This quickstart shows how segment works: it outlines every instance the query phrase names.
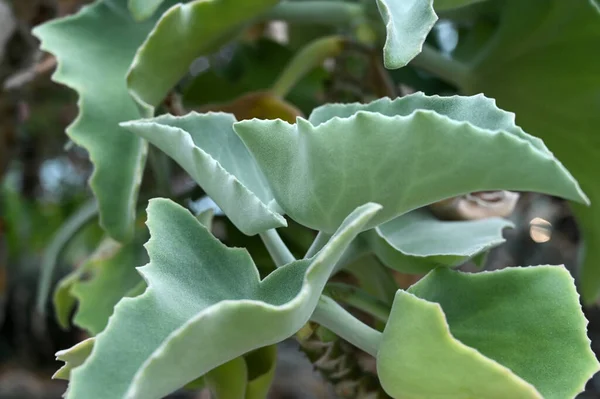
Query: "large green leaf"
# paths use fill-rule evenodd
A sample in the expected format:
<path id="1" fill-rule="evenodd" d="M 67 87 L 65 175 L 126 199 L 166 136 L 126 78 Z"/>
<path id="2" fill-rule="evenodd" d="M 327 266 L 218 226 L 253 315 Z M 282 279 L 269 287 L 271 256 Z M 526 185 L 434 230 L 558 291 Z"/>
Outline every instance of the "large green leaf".
<path id="1" fill-rule="evenodd" d="M 426 273 L 440 265 L 457 266 L 474 256 L 500 244 L 505 241 L 502 234 L 503 229 L 514 226 L 510 221 L 500 218 L 492 218 L 470 221 L 443 221 L 438 219 L 426 209 L 420 209 L 408 213 L 383 224 L 363 234 L 376 255 L 387 266 L 405 273 Z"/>
<path id="2" fill-rule="evenodd" d="M 385 67 L 389 69 L 396 69 L 404 66 L 420 53 L 425 40 L 438 18 L 433 9 L 433 0 L 406 0 L 402 1 L 386 0 L 377 0 L 377 5 L 382 18 L 386 26 L 386 40 L 383 51 Z"/>
<path id="3" fill-rule="evenodd" d="M 385 390 L 394 397 L 413 398 L 539 398 L 556 399 L 571 398 L 584 388 L 585 382 L 600 368 L 586 334 L 586 321 L 581 310 L 572 277 L 563 267 L 541 266 L 529 268 L 511 268 L 493 272 L 470 274 L 455 272 L 445 268 L 437 269 L 406 291 L 398 291 L 378 353 L 378 373 Z"/>
<path id="4" fill-rule="evenodd" d="M 227 248 L 216 239 L 185 209 L 168 200 L 156 198 L 149 203 L 148 222 L 151 238 L 146 246 L 151 262 L 140 270 L 148 284 L 148 289 L 140 297 L 123 299 L 118 305 L 105 330 L 97 336 L 93 352 L 86 362 L 72 372 L 67 398 L 159 398 L 226 362 L 255 349 L 278 342 L 292 335 L 306 323 L 316 307 L 319 296 L 334 266 L 350 243 L 381 207 L 375 204 L 362 205 L 346 219 L 338 231 L 314 258 L 291 263 L 277 270 L 262 281 L 247 251 Z"/>
<path id="5" fill-rule="evenodd" d="M 130 17 L 125 0 L 104 0 L 83 8 L 78 14 L 52 21 L 36 28 L 32 33 L 41 40 L 41 48 L 55 55 L 59 65 L 52 79 L 76 90 L 79 95 L 79 115 L 75 122 L 67 128 L 67 133 L 74 142 L 87 150 L 94 165 L 94 172 L 90 180 L 90 185 L 98 201 L 101 225 L 115 240 L 124 241 L 132 237 L 136 201 L 146 157 L 147 147 L 143 140 L 128 134 L 118 126 L 119 122 L 138 118 L 142 116 L 127 90 L 125 76 L 136 51 L 152 28 L 154 21 L 137 23 Z"/>
<path id="6" fill-rule="evenodd" d="M 152 143 L 180 164 L 219 206 L 242 232 L 249 235 L 257 234 L 268 229 L 287 225 L 285 219 L 277 211 L 278 207 L 263 175 L 245 146 L 233 130 L 232 126 L 236 121 L 235 117 L 229 114 L 219 113 L 197 114 L 191 113 L 183 117 L 175 117 L 167 115 L 152 119 L 123 124 L 127 129 Z"/>
<path id="7" fill-rule="evenodd" d="M 494 190 L 537 191 L 584 202 L 588 200 L 567 170 L 554 158 L 541 141 L 530 136 L 514 125 L 514 115 L 498 110 L 492 101 L 482 96 L 466 97 L 428 97 L 418 94 L 391 101 L 387 98 L 370 104 L 326 105 L 316 110 L 308 120 L 299 117 L 294 125 L 278 120 L 252 120 L 235 123 L 234 128 L 254 157 L 268 181 L 277 202 L 292 219 L 313 229 L 332 232 L 356 206 L 370 201 L 382 204 L 384 208 L 366 227 L 374 227 L 409 211 L 445 198 L 476 191 Z"/>
<path id="8" fill-rule="evenodd" d="M 600 53 L 598 44 L 600 40 L 600 14 L 597 4 L 590 0 L 537 0 L 527 1 L 511 0 L 505 2 L 499 27 L 488 44 L 481 52 L 473 56 L 473 83 L 463 91 L 472 92 L 483 91 L 486 95 L 496 98 L 501 106 L 516 112 L 519 123 L 529 131 L 543 139 L 549 147 L 577 178 L 595 206 L 588 208 L 578 206 L 574 208 L 584 233 L 587 251 L 580 281 L 585 302 L 593 302 L 600 294 L 600 206 L 600 185 L 594 164 L 600 157 L 600 112 L 596 112 L 600 107 Z"/>
<path id="9" fill-rule="evenodd" d="M 248 22 L 277 4 L 279 0 L 213 0 L 198 0 L 185 4 L 177 4 L 162 15 L 157 25 L 137 52 L 127 77 L 130 93 L 142 108 L 152 110 L 166 95 L 171 88 L 184 76 L 192 62 L 199 56 L 211 54 L 228 41 Z"/>

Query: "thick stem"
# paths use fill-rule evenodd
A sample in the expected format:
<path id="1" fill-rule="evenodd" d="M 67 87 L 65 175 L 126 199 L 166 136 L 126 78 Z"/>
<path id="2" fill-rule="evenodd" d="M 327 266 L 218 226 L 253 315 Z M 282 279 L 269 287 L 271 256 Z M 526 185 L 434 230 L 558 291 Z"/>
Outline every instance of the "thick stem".
<path id="1" fill-rule="evenodd" d="M 325 327 L 333 332 L 340 337 L 369 354 L 376 357 L 382 334 L 376 330 L 363 323 L 348 312 L 332 299 L 326 296 L 322 295 L 316 308 L 311 318 L 315 322 Z"/>
<path id="2" fill-rule="evenodd" d="M 383 322 L 385 322 L 389 319 L 390 309 L 383 301 L 355 286 L 341 283 L 330 283 L 326 285 L 325 293 L 337 301 L 345 303 L 370 315 Z"/>
<path id="3" fill-rule="evenodd" d="M 278 268 L 296 260 L 275 229 L 271 229 L 259 234 L 267 250 Z"/>
<path id="4" fill-rule="evenodd" d="M 325 245 L 329 240 L 332 236 L 328 234 L 321 231 L 320 231 L 311 245 L 306 254 L 303 258 L 308 259 L 312 257 L 318 253 Z"/>
<path id="5" fill-rule="evenodd" d="M 364 9 L 362 5 L 354 3 L 349 3 L 341 1 L 307 1 L 297 2 L 287 1 L 281 3 L 274 7 L 265 15 L 264 19 L 269 20 L 280 20 L 292 23 L 321 24 L 330 25 L 345 25 L 352 24 L 364 18 Z"/>
<path id="6" fill-rule="evenodd" d="M 337 35 L 320 38 L 310 43 L 300 50 L 288 64 L 275 82 L 271 90 L 272 93 L 283 98 L 287 95 L 292 88 L 309 72 L 316 67 L 321 65 L 327 59 L 339 55 L 342 51 L 344 47 L 345 39 Z"/>
<path id="7" fill-rule="evenodd" d="M 441 53 L 432 46 L 425 44 L 420 54 L 411 61 L 412 65 L 423 69 L 456 86 L 462 91 L 467 90 L 470 84 L 471 74 L 470 68 L 465 65 L 461 62 L 446 56 Z"/>

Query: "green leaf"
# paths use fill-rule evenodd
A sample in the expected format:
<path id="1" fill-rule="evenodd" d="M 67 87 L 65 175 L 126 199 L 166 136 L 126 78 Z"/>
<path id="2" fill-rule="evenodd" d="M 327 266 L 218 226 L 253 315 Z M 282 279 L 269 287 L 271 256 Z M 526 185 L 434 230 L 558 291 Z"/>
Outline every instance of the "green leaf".
<path id="1" fill-rule="evenodd" d="M 277 359 L 277 345 L 270 345 L 256 350 L 249 353 L 244 357 L 248 368 L 248 384 L 246 390 L 246 399 L 261 399 L 266 398 L 274 378 L 276 369 Z"/>
<path id="2" fill-rule="evenodd" d="M 236 121 L 232 115 L 220 113 L 199 114 L 191 113 L 182 117 L 166 115 L 153 119 L 130 122 L 122 125 L 131 132 L 147 140 L 178 162 L 228 216 L 238 229 L 248 235 L 253 235 L 268 229 L 288 225 L 280 213 L 267 182 L 249 152 L 233 130 L 232 126 Z"/>
<path id="3" fill-rule="evenodd" d="M 139 21 L 145 20 L 153 15 L 164 1 L 165 0 L 128 0 L 128 6 L 129 10 L 135 19 Z"/>
<path id="4" fill-rule="evenodd" d="M 60 368 L 52 377 L 54 379 L 58 379 L 69 380 L 71 371 L 82 364 L 89 356 L 93 348 L 95 338 L 89 338 L 68 349 L 56 352 L 57 360 L 64 361 L 65 365 Z"/>
<path id="5" fill-rule="evenodd" d="M 70 290 L 71 294 L 78 302 L 78 309 L 73 320 L 74 324 L 88 331 L 94 336 L 105 328 L 109 318 L 113 313 L 115 305 L 141 282 L 141 278 L 135 267 L 145 262 L 145 257 L 141 247 L 145 234 L 139 234 L 137 239 L 127 245 L 122 245 L 110 239 L 105 240 L 94 254 L 80 267 L 84 274 L 78 274 L 80 278 L 74 281 Z"/>
<path id="6" fill-rule="evenodd" d="M 54 80 L 75 90 L 79 95 L 79 115 L 75 122 L 66 129 L 71 140 L 88 151 L 95 168 L 90 181 L 90 185 L 98 201 L 100 212 L 100 222 L 110 236 L 119 241 L 126 241 L 132 236 L 136 201 L 148 147 L 142 139 L 125 134 L 118 122 L 139 118 L 140 114 L 126 87 L 125 76 L 136 50 L 150 31 L 154 22 L 137 23 L 129 16 L 125 0 L 104 0 L 83 8 L 78 14 L 52 21 L 34 29 L 33 34 L 41 40 L 41 48 L 55 55 L 59 65 L 53 76 Z M 115 43 L 119 43 L 118 52 Z"/>
<path id="7" fill-rule="evenodd" d="M 481 2 L 486 0 L 434 0 L 434 4 L 436 11 L 440 11 L 463 7 L 473 4 Z"/>
<path id="8" fill-rule="evenodd" d="M 473 274 L 455 272 L 445 268 L 436 269 L 406 292 L 398 292 L 388 324 L 385 329 L 378 355 L 378 373 L 382 384 L 388 393 L 395 397 L 428 398 L 442 396 L 452 398 L 483 397 L 490 398 L 573 398 L 583 387 L 599 366 L 586 335 L 586 321 L 581 310 L 572 277 L 563 267 L 541 266 L 528 268 L 510 268 L 499 271 Z"/>
<path id="9" fill-rule="evenodd" d="M 84 365 L 73 371 L 66 398 L 160 398 L 220 365 L 254 349 L 276 343 L 292 335 L 306 323 L 314 310 L 321 292 L 334 266 L 350 243 L 369 220 L 381 207 L 375 204 L 366 204 L 351 214 L 325 247 L 312 259 L 294 262 L 278 269 L 262 281 L 258 281 L 258 272 L 246 250 L 227 248 L 211 235 L 187 210 L 168 200 L 152 199 L 148 211 L 148 222 L 151 238 L 146 246 L 151 262 L 140 270 L 148 284 L 148 289 L 140 297 L 123 299 L 118 305 L 105 330 L 97 336 L 94 350 Z"/>
<path id="10" fill-rule="evenodd" d="M 192 62 L 199 56 L 211 54 L 228 41 L 248 22 L 279 2 L 276 0 L 246 0 L 242 2 L 235 0 L 197 0 L 186 4 L 177 4 L 163 14 L 152 32 L 137 52 L 127 77 L 127 81 L 130 93 L 142 108 L 151 111 L 166 95 L 171 88 L 184 76 Z"/>
<path id="11" fill-rule="evenodd" d="M 405 273 L 426 273 L 440 265 L 451 266 L 457 266 L 476 255 L 501 244 L 505 241 L 502 234 L 503 228 L 514 227 L 510 221 L 500 218 L 492 218 L 470 221 L 445 221 L 437 219 L 432 213 L 425 209 L 419 209 L 403 215 L 381 225 L 363 234 L 376 255 L 387 266 Z"/>
<path id="12" fill-rule="evenodd" d="M 314 111 L 309 120 L 298 118 L 295 126 L 279 120 L 252 120 L 235 123 L 234 129 L 254 157 L 269 183 L 275 199 L 289 217 L 310 228 L 331 233 L 356 206 L 368 202 L 381 203 L 384 208 L 366 227 L 371 228 L 412 210 L 443 199 L 471 192 L 493 190 L 537 191 L 583 202 L 588 200 L 568 171 L 556 160 L 539 139 L 529 136 L 514 124 L 514 115 L 497 109 L 492 101 L 480 95 L 472 97 L 426 97 L 421 93 L 392 101 L 385 99 L 368 104 L 326 105 Z"/>
<path id="13" fill-rule="evenodd" d="M 593 203 L 600 203 L 600 186 L 595 169 L 591 167 L 600 157 L 600 141 L 597 134 L 600 123 L 600 113 L 591 111 L 600 108 L 600 100 L 597 93 L 600 89 L 600 53 L 597 48 L 600 37 L 600 14 L 597 3 L 592 1 L 544 0 L 524 1 L 513 0 L 506 2 L 501 15 L 501 22 L 492 39 L 472 60 L 481 60 L 473 65 L 473 86 L 465 89 L 468 93 L 483 91 L 487 95 L 496 98 L 501 106 L 516 112 L 519 123 L 525 128 L 543 139 L 551 150 L 561 159 L 581 184 Z M 584 234 L 586 245 L 586 255 L 580 278 L 582 296 L 588 304 L 600 297 L 600 206 L 588 208 L 575 205 L 574 209 Z"/>
<path id="14" fill-rule="evenodd" d="M 238 357 L 208 372 L 204 378 L 205 385 L 210 388 L 215 398 L 224 399 L 244 399 L 247 385 L 247 376 L 248 372 L 246 363 L 243 357 Z"/>
<path id="15" fill-rule="evenodd" d="M 387 36 L 383 51 L 384 53 L 384 64 L 387 69 L 397 69 L 403 67 L 421 52 L 423 44 L 427 36 L 433 27 L 438 18 L 433 9 L 433 0 L 406 0 L 402 1 L 386 0 L 377 0 L 377 5 L 382 18 L 386 26 L 386 30 Z"/>

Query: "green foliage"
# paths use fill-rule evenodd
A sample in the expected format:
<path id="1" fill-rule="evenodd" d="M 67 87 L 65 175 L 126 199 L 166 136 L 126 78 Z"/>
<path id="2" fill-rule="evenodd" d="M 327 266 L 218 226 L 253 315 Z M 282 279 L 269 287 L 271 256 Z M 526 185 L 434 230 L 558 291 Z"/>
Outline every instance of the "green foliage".
<path id="1" fill-rule="evenodd" d="M 504 242 L 502 234 L 503 229 L 512 226 L 507 220 L 499 218 L 493 218 L 471 221 L 441 221 L 426 210 L 416 210 L 382 224 L 364 234 L 365 238 L 379 259 L 388 266 L 399 271 L 407 273 L 426 273 L 441 265 L 452 266 L 458 266 L 470 258 Z"/>
<path id="2" fill-rule="evenodd" d="M 498 110 L 491 101 L 482 96 L 468 97 L 427 97 L 417 94 L 392 101 L 381 100 L 370 104 L 326 105 L 314 111 L 309 120 L 299 118 L 294 125 L 278 120 L 254 120 L 237 122 L 234 128 L 256 160 L 271 187 L 275 199 L 287 215 L 301 224 L 314 229 L 332 232 L 353 208 L 370 200 L 382 204 L 384 208 L 367 227 L 374 227 L 409 211 L 442 199 L 473 191 L 496 190 L 538 191 L 583 202 L 587 199 L 573 178 L 543 145 L 541 141 L 528 135 L 518 128 L 505 112 Z M 523 175 L 523 168 L 530 172 Z"/>
<path id="3" fill-rule="evenodd" d="M 59 66 L 52 79 L 78 91 L 80 112 L 75 122 L 67 129 L 67 133 L 74 142 L 87 150 L 95 167 L 90 185 L 98 201 L 101 224 L 114 239 L 124 242 L 132 237 L 136 201 L 146 157 L 147 145 L 143 140 L 127 134 L 118 126 L 119 122 L 138 118 L 142 116 L 128 92 L 124 77 L 137 49 L 151 30 L 154 21 L 150 20 L 137 24 L 129 15 L 123 0 L 106 0 L 87 7 L 74 16 L 50 22 L 35 29 L 34 33 L 41 41 L 41 48 L 56 55 Z M 119 43 L 118 52 L 115 43 Z"/>
<path id="4" fill-rule="evenodd" d="M 54 78 L 79 93 L 79 116 L 67 131 L 73 141 L 88 150 L 95 169 L 90 182 L 106 236 L 87 260 L 63 279 L 55 290 L 54 303 L 59 324 L 66 329 L 72 322 L 94 336 L 56 355 L 66 363 L 54 377 L 70 380 L 66 398 L 160 398 L 179 388 L 209 388 L 217 398 L 265 399 L 275 375 L 277 343 L 321 324 L 317 337 L 329 343 L 340 337 L 377 359 L 378 390 L 396 398 L 573 398 L 600 367 L 591 349 L 574 281 L 563 267 L 544 266 L 467 274 L 450 270 L 502 243 L 509 220 L 491 217 L 480 220 L 440 220 L 425 208 L 433 203 L 459 195 L 490 190 L 532 191 L 573 200 L 585 234 L 587 257 L 580 281 L 585 301 L 592 302 L 600 291 L 598 209 L 584 207 L 600 197 L 593 161 L 600 155 L 596 137 L 600 88 L 598 51 L 600 11 L 595 2 L 559 0 L 485 2 L 472 0 L 423 0 L 360 2 L 340 1 L 214 0 L 176 1 L 100 0 L 75 14 L 37 27 L 34 33 L 59 62 Z M 47 250 L 40 308 L 50 287 L 52 270 L 65 246 L 97 212 L 90 204 L 65 224 Z M 430 32 L 438 19 L 433 7 L 452 20 L 459 32 L 457 48 L 447 55 L 435 48 Z M 172 192 L 183 172 L 220 208 L 204 207 L 195 216 L 181 205 L 190 195 Z M 398 85 L 425 80 L 432 91 L 458 91 L 468 95 L 398 95 Z M 274 18 L 290 23 L 290 42 L 277 43 L 265 38 L 265 24 Z M 140 186 L 145 198 L 152 198 L 146 211 L 150 237 L 136 221 Z M 148 142 L 154 146 L 151 178 L 142 184 Z M 413 285 L 403 283 L 403 273 L 428 275 Z M 371 316 L 358 318 L 338 301 Z M 391 75 L 383 67 L 398 69 L 411 62 L 410 68 Z M 359 103 L 337 103 L 345 98 L 359 98 Z M 383 42 L 383 56 L 372 49 Z M 18 213 L 18 200 L 9 204 Z M 252 248 L 261 239 L 265 247 Z"/>
<path id="5" fill-rule="evenodd" d="M 479 52 L 474 53 L 468 60 L 472 65 L 472 83 L 464 90 L 470 92 L 482 92 L 498 100 L 499 105 L 517 113 L 518 122 L 530 132 L 540 137 L 574 175 L 594 204 L 600 201 L 600 186 L 595 168 L 591 166 L 600 156 L 600 143 L 598 139 L 599 113 L 589 111 L 599 107 L 598 92 L 600 88 L 600 54 L 597 50 L 600 37 L 600 14 L 597 3 L 591 0 L 571 1 L 558 0 L 548 1 L 540 0 L 523 2 L 514 0 L 507 1 L 500 14 L 500 23 L 492 40 Z M 600 212 L 598 207 L 584 207 L 575 204 L 574 208 L 585 236 L 586 254 L 580 280 L 584 299 L 589 304 L 600 296 L 600 244 Z"/>
<path id="6" fill-rule="evenodd" d="M 435 397 L 441 393 L 452 398 L 478 397 L 493 398 L 572 398 L 581 390 L 589 377 L 599 366 L 586 334 L 586 321 L 580 312 L 573 312 L 580 306 L 570 273 L 561 267 L 542 266 L 533 268 L 515 268 L 479 274 L 465 274 L 442 269 L 434 271 L 407 291 L 398 291 L 389 322 L 385 329 L 378 357 L 378 368 L 381 381 L 388 392 L 397 397 L 426 398 Z"/>

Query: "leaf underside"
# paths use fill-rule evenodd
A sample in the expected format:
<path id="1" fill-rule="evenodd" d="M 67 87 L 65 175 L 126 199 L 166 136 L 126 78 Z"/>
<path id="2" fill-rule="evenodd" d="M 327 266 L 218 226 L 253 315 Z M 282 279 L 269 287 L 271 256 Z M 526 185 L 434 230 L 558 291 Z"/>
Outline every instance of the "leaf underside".
<path id="1" fill-rule="evenodd" d="M 433 0 L 406 0 L 402 1 L 386 0 L 377 0 L 377 5 L 381 16 L 386 27 L 386 40 L 383 51 L 384 64 L 387 69 L 397 69 L 404 66 L 420 53 L 425 40 L 438 18 L 433 9 Z"/>
<path id="2" fill-rule="evenodd" d="M 510 221 L 500 218 L 492 218 L 470 221 L 445 221 L 437 219 L 432 213 L 425 209 L 419 209 L 398 217 L 363 234 L 370 246 L 381 261 L 389 267 L 405 273 L 426 273 L 439 266 L 457 266 L 476 255 L 501 244 L 505 241 L 502 234 L 503 229 L 514 226 Z"/>
<path id="3" fill-rule="evenodd" d="M 129 131 L 147 140 L 178 162 L 228 216 L 238 229 L 248 235 L 253 235 L 269 229 L 288 225 L 285 220 L 276 210 L 277 206 L 265 178 L 248 151 L 231 126 L 237 121 L 233 115 L 221 113 L 198 114 L 193 112 L 183 117 L 175 117 L 167 115 L 152 119 L 131 122 L 123 125 Z"/>
<path id="4" fill-rule="evenodd" d="M 359 204 L 371 201 L 382 204 L 384 208 L 366 227 L 371 228 L 410 211 L 442 199 L 470 192 L 491 190 L 536 191 L 584 202 L 588 200 L 569 173 L 536 138 L 529 136 L 514 124 L 514 115 L 496 109 L 494 102 L 480 95 L 471 97 L 428 97 L 416 94 L 391 101 L 387 98 L 370 104 L 326 105 L 314 111 L 308 121 L 299 117 L 295 125 L 280 121 L 249 120 L 236 123 L 233 127 L 254 157 L 266 178 L 278 204 L 289 217 L 310 228 L 330 232 Z"/>
<path id="5" fill-rule="evenodd" d="M 148 222 L 151 238 L 146 246 L 151 262 L 140 270 L 149 285 L 145 293 L 135 298 L 126 298 L 119 303 L 105 330 L 97 336 L 93 352 L 84 365 L 72 371 L 67 398 L 85 397 L 91 399 L 111 397 L 140 398 L 160 398 L 222 364 L 254 349 L 281 341 L 295 333 L 311 316 L 323 288 L 335 264 L 349 244 L 381 207 L 374 204 L 367 204 L 359 208 L 348 217 L 328 243 L 314 258 L 295 262 L 278 269 L 262 281 L 249 255 L 245 250 L 227 248 L 211 235 L 188 211 L 168 200 L 153 199 L 148 210 Z"/>

